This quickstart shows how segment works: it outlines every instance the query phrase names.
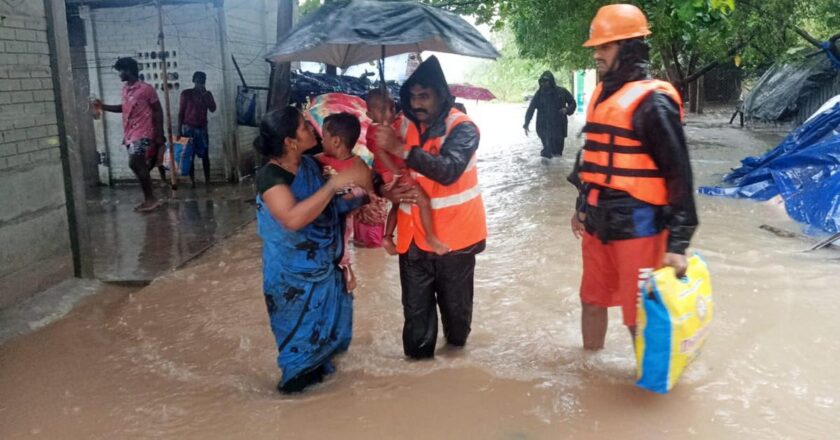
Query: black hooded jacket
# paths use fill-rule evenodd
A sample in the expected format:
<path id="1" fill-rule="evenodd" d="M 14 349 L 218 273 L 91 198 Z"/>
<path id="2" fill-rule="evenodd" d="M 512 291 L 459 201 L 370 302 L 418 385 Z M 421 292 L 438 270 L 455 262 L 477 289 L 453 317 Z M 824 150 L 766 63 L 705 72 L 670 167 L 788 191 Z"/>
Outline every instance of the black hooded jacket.
<path id="1" fill-rule="evenodd" d="M 436 57 L 432 56 L 418 66 L 414 73 L 409 77 L 400 89 L 400 97 L 404 115 L 416 125 L 420 134 L 421 143 L 433 138 L 444 136 L 446 132 L 446 121 L 454 102 L 440 64 Z M 459 123 L 446 138 L 437 154 L 431 154 L 423 150 L 420 145 L 413 146 L 405 160 L 407 166 L 428 178 L 443 185 L 451 185 L 461 177 L 478 147 L 480 138 L 477 126 L 472 121 Z M 433 88 L 442 101 L 440 111 L 434 121 L 427 125 L 420 124 L 411 108 L 410 88 L 415 84 Z M 431 259 L 442 258 L 452 255 L 473 255 L 484 251 L 486 242 L 483 240 L 467 248 L 451 252 L 442 257 L 422 250 L 413 243 L 407 253 L 408 260 L 427 258 Z M 376 188 L 381 188 L 381 177 L 374 176 Z"/>
<path id="2" fill-rule="evenodd" d="M 526 113 L 524 128 L 528 127 L 535 111 L 537 111 L 536 128 L 537 133 L 540 137 L 555 138 L 563 138 L 567 136 L 568 116 L 576 110 L 576 103 L 571 93 L 563 87 L 557 86 L 554 76 L 550 71 L 546 71 L 540 76 L 540 81 L 545 79 L 550 83 L 547 89 L 540 88 L 533 97 Z"/>
<path id="3" fill-rule="evenodd" d="M 661 92 L 654 92 L 641 103 L 632 118 L 634 130 L 661 172 L 664 176 L 668 194 L 668 206 L 654 207 L 657 229 L 667 228 L 669 233 L 666 252 L 684 254 L 698 225 L 698 219 L 695 206 L 692 171 L 678 104 Z M 630 196 L 626 192 L 604 188 L 600 191 L 599 208 L 588 207 L 585 202 L 590 185 L 582 185 L 578 177 L 579 159 L 577 165 L 568 179 L 581 190 L 577 209 L 587 209 L 584 223 L 589 233 L 595 233 L 603 240 L 635 238 L 638 234 L 633 216 L 633 210 L 640 207 L 651 206 Z M 603 89 L 601 96 L 593 97 L 599 103 L 611 96 L 628 82 L 649 79 L 646 57 L 635 57 L 623 47 L 620 51 L 620 67 L 602 77 Z"/>
<path id="4" fill-rule="evenodd" d="M 400 92 L 404 115 L 418 127 L 422 143 L 429 139 L 444 136 L 446 132 L 445 121 L 452 107 L 454 101 L 440 65 L 436 57 L 432 56 L 421 64 L 402 86 Z M 465 170 L 472 156 L 477 150 L 479 143 L 479 131 L 473 122 L 465 122 L 456 126 L 446 138 L 437 155 L 430 154 L 418 146 L 413 146 L 406 159 L 407 166 L 440 184 L 449 185 L 458 180 Z M 410 107 L 410 88 L 415 84 L 434 88 L 442 101 L 441 110 L 433 122 L 425 126 L 420 124 Z"/>

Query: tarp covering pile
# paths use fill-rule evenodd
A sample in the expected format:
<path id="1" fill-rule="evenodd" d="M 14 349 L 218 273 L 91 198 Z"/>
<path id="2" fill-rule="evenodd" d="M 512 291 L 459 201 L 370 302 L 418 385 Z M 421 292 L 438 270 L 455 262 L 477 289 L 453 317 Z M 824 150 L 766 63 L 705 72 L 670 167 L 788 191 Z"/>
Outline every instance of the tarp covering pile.
<path id="1" fill-rule="evenodd" d="M 741 166 L 724 177 L 724 181 L 732 187 L 701 187 L 699 193 L 708 195 L 755 199 L 762 202 L 779 195 L 783 198 L 787 212 L 794 219 L 828 233 L 840 233 L 840 102 L 814 116 L 786 137 L 780 145 L 761 156 L 744 158 Z"/>
<path id="2" fill-rule="evenodd" d="M 750 118 L 768 121 L 774 121 L 782 119 L 797 110 L 800 100 L 816 90 L 823 84 L 833 79 L 837 71 L 826 56 L 814 56 L 800 61 L 773 65 L 759 80 L 744 100 L 743 109 L 745 115 Z"/>
<path id="3" fill-rule="evenodd" d="M 329 93 L 339 93 L 361 97 L 365 97 L 370 89 L 378 87 L 378 83 L 372 84 L 369 80 L 350 76 L 338 76 L 305 72 L 297 73 L 293 72 L 291 78 L 291 102 L 294 104 L 303 104 L 309 101 L 312 97 Z M 389 80 L 386 84 L 393 99 L 398 99 L 399 95 L 399 85 Z"/>

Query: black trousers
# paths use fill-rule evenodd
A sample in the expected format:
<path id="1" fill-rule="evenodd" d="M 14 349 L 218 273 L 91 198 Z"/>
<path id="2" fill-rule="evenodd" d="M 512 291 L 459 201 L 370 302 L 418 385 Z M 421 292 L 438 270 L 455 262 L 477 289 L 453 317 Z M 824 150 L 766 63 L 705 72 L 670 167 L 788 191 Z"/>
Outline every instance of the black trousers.
<path id="1" fill-rule="evenodd" d="M 421 251 L 402 254 L 399 258 L 402 301 L 404 312 L 403 345 L 406 356 L 417 359 L 433 357 L 437 338 L 437 308 L 439 308 L 445 337 L 449 345 L 464 346 L 471 328 L 474 283 L 475 254 L 449 254 L 442 256 L 432 255 Z"/>
<path id="2" fill-rule="evenodd" d="M 543 157 L 549 158 L 555 156 L 561 156 L 564 149 L 565 137 L 549 137 L 545 135 L 539 135 L 541 141 L 543 145 L 543 148 L 540 154 Z"/>

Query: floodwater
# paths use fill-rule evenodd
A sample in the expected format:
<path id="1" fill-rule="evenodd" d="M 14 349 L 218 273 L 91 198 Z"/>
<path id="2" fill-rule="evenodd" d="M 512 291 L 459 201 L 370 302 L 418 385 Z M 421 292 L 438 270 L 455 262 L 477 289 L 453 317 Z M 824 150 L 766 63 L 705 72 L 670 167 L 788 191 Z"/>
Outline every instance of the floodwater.
<path id="1" fill-rule="evenodd" d="M 0 438 L 237 438 L 260 439 L 337 438 L 479 438 L 483 439 L 628 438 L 833 438 L 840 427 L 840 379 L 836 366 L 839 350 L 838 251 L 799 252 L 810 244 L 806 239 L 778 237 L 758 228 L 763 224 L 798 231 L 777 205 L 698 197 L 701 225 L 691 248 L 706 257 L 712 272 L 716 307 L 713 328 L 703 352 L 670 395 L 654 395 L 633 386 L 634 362 L 630 339 L 620 323 L 620 312 L 613 309 L 606 348 L 595 354 L 583 353 L 580 340 L 578 287 L 580 271 L 579 245 L 568 229 L 575 191 L 564 181 L 581 140 L 571 137 L 568 156 L 544 166 L 538 159 L 538 141 L 521 134 L 522 106 L 486 104 L 468 107 L 484 133 L 479 164 L 491 235 L 486 252 L 478 258 L 473 333 L 465 350 L 455 351 L 440 345 L 435 360 L 408 362 L 402 357 L 400 296 L 396 260 L 380 250 L 358 250 L 356 266 L 360 282 L 355 301 L 354 341 L 349 352 L 338 360 L 338 373 L 304 395 L 289 397 L 276 394 L 275 352 L 261 293 L 260 244 L 251 225 L 213 248 L 183 269 L 167 274 L 139 292 L 91 297 L 63 320 L 0 346 Z M 698 184 L 713 183 L 744 155 L 760 152 L 779 140 L 777 136 L 752 134 L 705 119 L 687 126 Z"/>
<path id="2" fill-rule="evenodd" d="M 137 186 L 98 187 L 89 191 L 87 203 L 94 257 L 94 270 L 98 280 L 126 283 L 144 284 L 191 259 L 254 218 L 253 204 L 245 203 L 253 200 L 253 190 L 251 185 L 214 185 L 210 190 L 203 185 L 193 189 L 183 182 L 178 191 L 171 191 L 168 186 L 162 187 L 159 181 L 155 181 L 155 192 L 162 202 L 162 206 L 154 211 L 140 215 L 133 210 L 134 205 L 142 201 L 142 193 Z"/>

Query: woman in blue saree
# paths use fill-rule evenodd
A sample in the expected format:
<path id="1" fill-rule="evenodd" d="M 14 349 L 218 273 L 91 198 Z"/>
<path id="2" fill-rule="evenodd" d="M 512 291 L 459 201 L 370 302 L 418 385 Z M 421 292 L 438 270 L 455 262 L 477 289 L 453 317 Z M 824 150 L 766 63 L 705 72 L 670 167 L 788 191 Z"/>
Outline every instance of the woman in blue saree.
<path id="1" fill-rule="evenodd" d="M 301 153 L 316 145 L 315 133 L 296 108 L 288 108 L 269 112 L 263 119 L 254 148 L 270 160 L 256 174 L 258 232 L 263 241 L 263 288 L 271 326 L 279 353 L 276 359 L 283 374 L 277 388 L 282 393 L 300 392 L 308 385 L 319 382 L 334 369 L 330 359 L 336 354 L 347 350 L 352 337 L 352 296 L 346 290 L 342 274 L 337 265 L 344 251 L 342 238 L 344 215 L 361 204 L 359 199 L 346 199 L 335 194 L 370 177 L 364 169 L 351 169 L 340 173 L 325 181 L 316 160 Z"/>

